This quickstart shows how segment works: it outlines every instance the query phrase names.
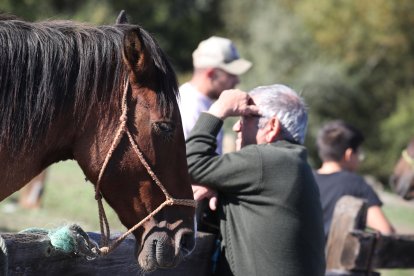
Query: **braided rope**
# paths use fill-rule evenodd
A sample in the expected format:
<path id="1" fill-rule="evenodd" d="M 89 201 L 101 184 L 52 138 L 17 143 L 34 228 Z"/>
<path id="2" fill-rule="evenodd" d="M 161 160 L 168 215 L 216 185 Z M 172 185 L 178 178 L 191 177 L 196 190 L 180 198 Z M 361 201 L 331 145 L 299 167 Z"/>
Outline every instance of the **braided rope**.
<path id="1" fill-rule="evenodd" d="M 196 206 L 196 201 L 189 199 L 178 199 L 172 198 L 153 171 L 144 157 L 137 144 L 134 140 L 126 125 L 127 119 L 127 95 L 129 82 L 127 79 L 122 99 L 122 113 L 120 117 L 120 125 L 102 166 L 98 178 L 95 188 L 95 198 L 98 202 L 99 215 L 101 232 L 101 246 L 98 250 L 99 254 L 103 256 L 108 254 L 114 250 L 127 236 L 137 229 L 154 216 L 166 206 L 179 205 L 187 206 L 195 208 Z M 152 179 L 165 195 L 166 200 L 139 222 L 122 235 L 116 239 L 113 243 L 109 245 L 110 232 L 109 225 L 104 209 L 102 201 L 102 195 L 100 191 L 101 181 L 106 168 L 112 155 L 119 143 L 124 133 L 126 133 L 133 149 L 137 155 L 140 161 L 143 165 Z"/>
<path id="2" fill-rule="evenodd" d="M 127 81 L 123 92 L 122 103 L 121 110 L 122 108 L 122 113 L 120 117 L 120 125 L 110 148 L 106 156 L 103 164 L 99 174 L 95 189 L 95 198 L 98 203 L 98 208 L 100 223 L 100 229 L 102 234 L 101 237 L 101 246 L 106 246 L 109 242 L 110 233 L 110 229 L 106 214 L 103 206 L 102 199 L 102 195 L 100 191 L 101 180 L 104 172 L 109 162 L 110 158 L 118 145 L 126 128 L 127 112 L 127 106 L 126 99 L 128 88 L 128 81 Z"/>

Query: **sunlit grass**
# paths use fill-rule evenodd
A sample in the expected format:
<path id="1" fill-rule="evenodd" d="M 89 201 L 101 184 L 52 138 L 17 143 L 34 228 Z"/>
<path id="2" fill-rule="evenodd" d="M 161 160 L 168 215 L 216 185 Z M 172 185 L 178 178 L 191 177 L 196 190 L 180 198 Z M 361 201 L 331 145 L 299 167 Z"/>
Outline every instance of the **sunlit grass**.
<path id="1" fill-rule="evenodd" d="M 15 203 L 20 193 L 17 192 L 2 202 L 0 204 L 0 228 L 4 231 L 11 231 L 13 232 L 32 227 L 53 228 L 57 227 L 70 223 L 78 223 L 85 231 L 99 231 L 99 221 L 97 203 L 94 197 L 94 187 L 90 182 L 86 182 L 84 175 L 75 161 L 67 161 L 55 164 L 50 167 L 47 172 L 46 184 L 42 204 L 42 208 L 38 210 L 26 210 L 21 208 Z M 105 204 L 105 208 L 112 231 L 123 231 L 125 229 L 119 221 L 117 216 L 110 207 Z"/>

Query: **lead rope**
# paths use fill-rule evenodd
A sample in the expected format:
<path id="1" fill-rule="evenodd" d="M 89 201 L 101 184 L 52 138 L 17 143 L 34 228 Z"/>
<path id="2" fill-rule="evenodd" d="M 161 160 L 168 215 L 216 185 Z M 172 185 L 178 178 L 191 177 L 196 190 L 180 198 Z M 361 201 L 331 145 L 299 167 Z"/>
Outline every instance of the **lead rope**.
<path id="1" fill-rule="evenodd" d="M 127 95 L 129 82 L 127 79 L 125 86 L 122 99 L 122 113 L 120 117 L 120 125 L 113 141 L 110 149 L 107 154 L 99 174 L 95 189 L 95 198 L 98 203 L 99 214 L 101 234 L 101 246 L 98 250 L 98 253 L 103 256 L 108 254 L 114 250 L 125 238 L 160 211 L 166 206 L 179 205 L 187 206 L 195 208 L 196 206 L 196 201 L 189 199 L 176 199 L 171 197 L 151 168 L 144 157 L 126 126 L 127 118 Z M 104 209 L 102 201 L 102 194 L 100 191 L 101 180 L 110 159 L 114 151 L 118 145 L 124 133 L 126 133 L 130 142 L 132 147 L 143 165 L 152 179 L 165 195 L 166 199 L 165 201 L 143 219 L 109 245 L 110 231 L 109 224 Z"/>

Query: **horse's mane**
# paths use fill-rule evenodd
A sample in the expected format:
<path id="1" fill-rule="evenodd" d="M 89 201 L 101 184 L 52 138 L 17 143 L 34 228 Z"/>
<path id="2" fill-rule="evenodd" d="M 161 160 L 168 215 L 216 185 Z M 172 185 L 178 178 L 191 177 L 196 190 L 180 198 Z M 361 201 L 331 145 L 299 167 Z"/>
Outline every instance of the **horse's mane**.
<path id="1" fill-rule="evenodd" d="M 44 136 L 54 118 L 63 112 L 73 112 L 73 119 L 79 122 L 84 122 L 87 115 L 99 103 L 103 101 L 110 101 L 120 96 L 127 74 L 126 67 L 123 63 L 122 58 L 123 40 L 125 32 L 134 28 L 138 28 L 145 48 L 149 53 L 156 68 L 156 76 L 159 87 L 157 93 L 162 109 L 170 109 L 178 92 L 176 77 L 165 56 L 152 37 L 143 29 L 133 25 L 93 26 L 67 21 L 49 21 L 34 23 L 17 20 L 6 19 L 0 20 L 0 104 L 1 108 L 0 117 L 0 143 L 13 150 L 23 147 L 31 146 Z"/>

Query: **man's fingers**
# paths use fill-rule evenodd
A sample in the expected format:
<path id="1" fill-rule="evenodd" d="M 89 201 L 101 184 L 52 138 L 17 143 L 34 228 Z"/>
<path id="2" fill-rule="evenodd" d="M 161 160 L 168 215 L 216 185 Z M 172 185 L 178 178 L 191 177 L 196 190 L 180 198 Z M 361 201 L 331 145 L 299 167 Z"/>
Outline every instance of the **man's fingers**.
<path id="1" fill-rule="evenodd" d="M 194 199 L 197 200 L 201 200 L 205 198 L 210 198 L 214 196 L 216 196 L 216 191 L 207 187 L 198 185 L 192 185 L 193 195 Z"/>
<path id="2" fill-rule="evenodd" d="M 262 115 L 260 110 L 258 106 L 254 105 L 250 105 L 246 106 L 242 111 L 242 115 L 244 116 L 255 115 Z"/>
<path id="3" fill-rule="evenodd" d="M 258 106 L 254 105 L 249 105 L 246 109 L 250 116 L 251 115 L 262 115 L 260 110 Z"/>
<path id="4" fill-rule="evenodd" d="M 209 202 L 209 206 L 211 210 L 215 211 L 217 208 L 217 198 L 218 197 L 214 196 L 210 198 Z"/>

